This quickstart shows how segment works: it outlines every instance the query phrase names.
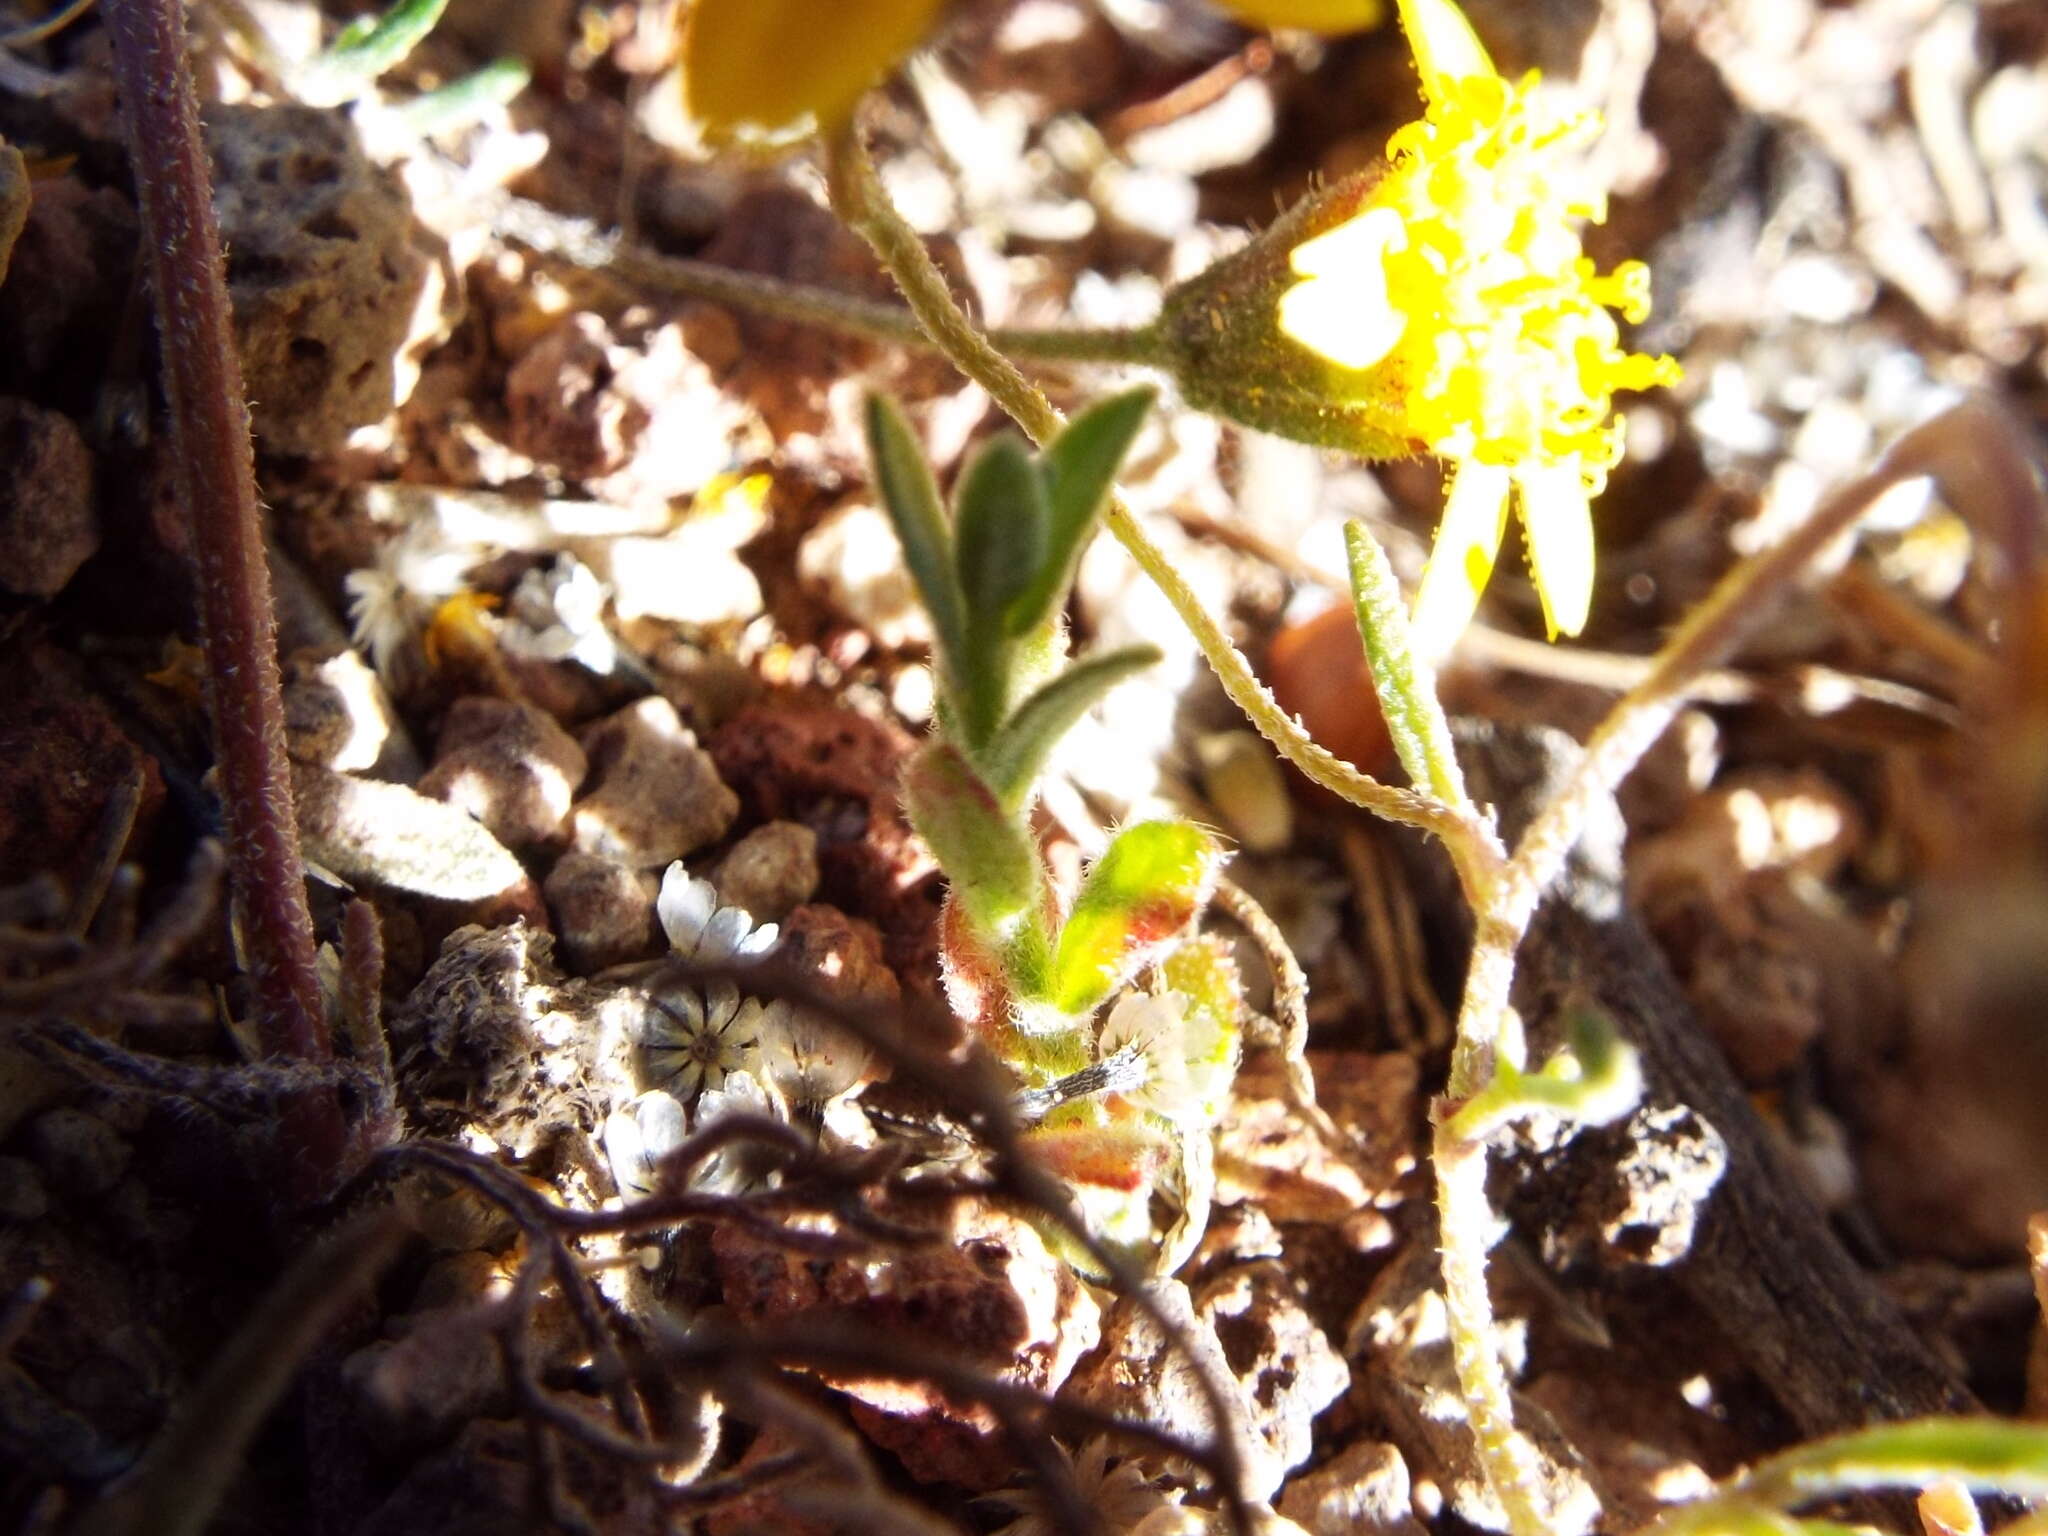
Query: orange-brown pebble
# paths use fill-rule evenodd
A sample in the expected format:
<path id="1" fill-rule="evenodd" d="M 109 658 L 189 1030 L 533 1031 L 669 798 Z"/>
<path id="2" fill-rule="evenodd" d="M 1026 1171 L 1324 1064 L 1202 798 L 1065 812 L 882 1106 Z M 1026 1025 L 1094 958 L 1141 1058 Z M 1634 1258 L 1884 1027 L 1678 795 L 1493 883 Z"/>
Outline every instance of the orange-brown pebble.
<path id="1" fill-rule="evenodd" d="M 1315 742 L 1363 771 L 1380 777 L 1393 766 L 1394 756 L 1354 617 L 1348 605 L 1340 602 L 1306 620 L 1283 628 L 1273 639 L 1267 656 L 1267 681 L 1281 707 L 1298 718 Z"/>

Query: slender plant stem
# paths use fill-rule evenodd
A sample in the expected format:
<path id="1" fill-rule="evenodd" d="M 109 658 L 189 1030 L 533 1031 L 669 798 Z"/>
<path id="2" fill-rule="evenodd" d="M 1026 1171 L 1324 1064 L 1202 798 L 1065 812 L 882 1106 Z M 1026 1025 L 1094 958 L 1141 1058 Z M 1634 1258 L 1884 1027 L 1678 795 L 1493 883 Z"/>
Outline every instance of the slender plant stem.
<path id="1" fill-rule="evenodd" d="M 1486 1192 L 1487 1156 L 1485 1141 L 1458 1136 L 1449 1125 L 1450 1100 L 1440 1100 L 1435 1108 L 1432 1157 L 1436 1180 L 1440 1231 L 1440 1263 L 1454 1364 L 1481 1459 L 1508 1521 L 1511 1536 L 1547 1536 L 1549 1524 L 1537 1503 L 1539 1464 L 1533 1447 L 1515 1428 L 1508 1376 L 1495 1342 L 1486 1260 L 1496 1218 Z"/>
<path id="2" fill-rule="evenodd" d="M 587 221 L 562 214 L 525 199 L 504 196 L 492 208 L 494 223 L 504 234 L 545 255 L 652 290 L 703 300 L 794 323 L 814 325 L 922 351 L 945 350 L 925 329 L 912 309 L 697 260 L 662 255 L 625 241 Z M 995 327 L 984 334 L 1000 355 L 1040 362 L 1155 366 L 1157 351 L 1150 327 Z"/>
<path id="3" fill-rule="evenodd" d="M 270 1057 L 317 1063 L 330 1059 L 286 756 L 270 587 L 262 539 L 243 381 L 233 335 L 220 243 L 178 0 L 105 0 L 158 320 L 176 485 L 190 521 L 207 679 L 233 890 L 254 987 L 259 1041 Z M 326 1192 L 344 1141 L 339 1105 L 330 1090 L 309 1090 L 289 1100 L 281 1111 L 288 1203 L 301 1204 Z"/>

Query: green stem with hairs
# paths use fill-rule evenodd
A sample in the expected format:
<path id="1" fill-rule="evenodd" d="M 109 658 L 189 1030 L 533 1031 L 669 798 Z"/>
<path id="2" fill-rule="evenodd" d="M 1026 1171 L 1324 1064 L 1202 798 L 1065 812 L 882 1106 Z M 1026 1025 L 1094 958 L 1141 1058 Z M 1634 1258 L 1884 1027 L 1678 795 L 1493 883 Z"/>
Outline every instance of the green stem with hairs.
<path id="1" fill-rule="evenodd" d="M 528 200 L 507 196 L 491 209 L 494 226 L 533 250 L 584 269 L 622 279 L 640 289 L 698 299 L 784 321 L 816 326 L 922 351 L 947 350 L 927 332 L 914 309 L 697 260 L 668 256 L 633 245 L 587 221 L 564 215 Z M 1151 327 L 995 327 L 982 334 L 1001 356 L 1051 364 L 1094 364 L 1160 367 L 1159 350 Z"/>

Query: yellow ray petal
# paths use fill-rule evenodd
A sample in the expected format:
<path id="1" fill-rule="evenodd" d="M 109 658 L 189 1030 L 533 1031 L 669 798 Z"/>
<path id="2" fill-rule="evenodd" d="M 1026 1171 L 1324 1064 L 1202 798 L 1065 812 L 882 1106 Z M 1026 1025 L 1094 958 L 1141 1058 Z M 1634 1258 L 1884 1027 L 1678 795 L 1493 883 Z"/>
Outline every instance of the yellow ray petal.
<path id="1" fill-rule="evenodd" d="M 800 127 L 808 117 L 822 126 L 844 116 L 869 86 L 915 47 L 935 22 L 943 0 L 866 0 L 862 3 L 819 4 L 817 0 L 695 0 L 687 17 L 682 66 L 686 102 L 692 114 L 715 134 L 744 129 L 778 131 Z"/>
<path id="2" fill-rule="evenodd" d="M 1588 497 L 1581 474 L 1576 465 L 1523 469 L 1514 474 L 1521 516 L 1527 537 L 1532 574 L 1542 605 L 1550 638 L 1579 635 L 1589 614 L 1594 568 L 1594 537 Z"/>
<path id="3" fill-rule="evenodd" d="M 1462 12 L 1449 0 L 1399 0 L 1400 21 L 1413 51 L 1426 95 L 1434 102 L 1444 102 L 1454 95 L 1457 80 L 1498 77 L 1492 61 Z"/>
<path id="4" fill-rule="evenodd" d="M 1443 518 L 1416 596 L 1413 618 L 1413 649 L 1431 664 L 1443 658 L 1469 623 L 1491 572 L 1505 528 L 1511 476 L 1505 468 L 1466 461 L 1455 468 L 1447 494 Z"/>
<path id="5" fill-rule="evenodd" d="M 1220 7 L 1249 25 L 1270 28 L 1295 28 L 1333 35 L 1362 30 L 1376 24 L 1385 14 L 1384 0 L 1215 0 Z"/>

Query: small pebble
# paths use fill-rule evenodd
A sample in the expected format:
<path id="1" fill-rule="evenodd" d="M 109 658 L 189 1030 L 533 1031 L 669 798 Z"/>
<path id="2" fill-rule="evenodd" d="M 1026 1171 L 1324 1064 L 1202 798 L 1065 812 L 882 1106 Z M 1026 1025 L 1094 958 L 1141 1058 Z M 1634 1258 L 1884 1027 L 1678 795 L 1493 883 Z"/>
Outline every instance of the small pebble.
<path id="1" fill-rule="evenodd" d="M 25 1223 L 36 1221 L 47 1213 L 49 1202 L 48 1190 L 40 1169 L 26 1159 L 15 1157 L 0 1157 L 0 1222 Z"/>
<path id="2" fill-rule="evenodd" d="M 518 849 L 545 843 L 558 832 L 589 766 L 581 748 L 549 715 L 529 704 L 482 696 L 458 699 L 446 717 L 435 762 L 419 783 L 419 792 L 464 809 L 508 847 Z"/>
<path id="3" fill-rule="evenodd" d="M 711 759 L 665 699 L 650 696 L 601 721 L 585 738 L 593 773 L 591 788 L 575 805 L 570 816 L 575 848 L 640 868 L 661 867 L 723 836 L 738 815 L 739 800 L 720 778 Z"/>
<path id="4" fill-rule="evenodd" d="M 7 470 L 0 478 L 0 588 L 23 598 L 51 598 L 64 588 L 81 565 L 98 550 L 101 536 L 93 498 L 92 457 L 80 432 L 69 418 L 19 399 L 0 399 L 0 462 Z"/>
<path id="5" fill-rule="evenodd" d="M 1293 1480 L 1282 1494 L 1278 1510 L 1314 1536 L 1371 1536 L 1371 1532 L 1391 1536 L 1423 1536 L 1424 1528 L 1413 1516 L 1409 1472 L 1398 1449 L 1390 1444 L 1363 1439 L 1350 1444 L 1318 1468 Z"/>
<path id="6" fill-rule="evenodd" d="M 400 785 L 367 780 L 297 763 L 293 765 L 294 801 L 306 857 L 348 881 L 465 904 L 521 896 L 530 888 L 523 865 L 483 826 L 459 810 Z"/>
<path id="7" fill-rule="evenodd" d="M 573 972 L 587 974 L 652 955 L 657 947 L 654 892 L 651 880 L 641 872 L 600 855 L 571 850 L 560 859 L 545 881 L 544 894 L 554 921 L 559 949 Z"/>
<path id="8" fill-rule="evenodd" d="M 721 862 L 714 878 L 721 904 L 741 908 L 759 922 L 778 922 L 815 895 L 820 879 L 816 834 L 809 828 L 793 822 L 776 821 L 755 829 L 734 846 Z"/>
<path id="9" fill-rule="evenodd" d="M 104 1122 L 75 1108 L 59 1107 L 40 1115 L 29 1128 L 28 1143 L 32 1154 L 53 1183 L 66 1192 L 80 1196 L 98 1196 L 111 1189 L 125 1171 L 133 1154 L 130 1144 Z"/>
<path id="10" fill-rule="evenodd" d="M 396 730 L 389 700 L 374 672 L 357 651 L 349 650 L 318 660 L 298 656 L 289 663 L 283 693 L 287 750 L 293 759 L 344 772 L 371 770 L 384 754 Z"/>

